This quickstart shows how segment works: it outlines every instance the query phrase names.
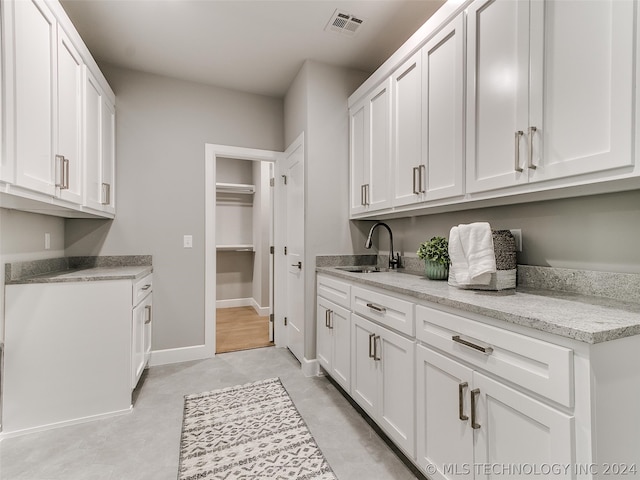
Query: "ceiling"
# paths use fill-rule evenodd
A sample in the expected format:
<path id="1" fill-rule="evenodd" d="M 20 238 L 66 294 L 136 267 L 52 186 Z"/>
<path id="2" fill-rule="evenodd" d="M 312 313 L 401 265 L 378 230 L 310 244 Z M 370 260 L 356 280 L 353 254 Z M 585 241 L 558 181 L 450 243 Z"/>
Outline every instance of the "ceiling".
<path id="1" fill-rule="evenodd" d="M 151 73 L 269 96 L 283 97 L 306 58 L 338 66 L 348 67 L 372 73 L 443 4 L 443 0 L 189 0 L 60 0 L 98 64 L 108 64 Z M 354 37 L 324 30 L 336 8 L 364 20 Z"/>

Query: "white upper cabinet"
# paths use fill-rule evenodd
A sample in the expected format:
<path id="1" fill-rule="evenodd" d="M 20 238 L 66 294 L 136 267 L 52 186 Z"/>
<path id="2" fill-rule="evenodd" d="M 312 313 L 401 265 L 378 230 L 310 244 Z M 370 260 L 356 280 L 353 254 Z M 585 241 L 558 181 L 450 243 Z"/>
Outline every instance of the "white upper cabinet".
<path id="1" fill-rule="evenodd" d="M 515 132 L 528 130 L 529 3 L 521 1 L 480 0 L 473 3 L 468 10 L 467 89 L 467 192 L 475 192 L 499 188 L 527 182 L 527 170 L 518 166 L 521 162 L 519 158 L 526 139 Z"/>
<path id="2" fill-rule="evenodd" d="M 564 1 L 520 1 L 478 0 L 468 8 L 467 97 L 467 193 L 481 192 L 520 184 L 604 171 L 633 165 L 633 129 L 634 13 L 633 2 L 624 0 Z"/>
<path id="3" fill-rule="evenodd" d="M 394 73 L 392 77 L 393 105 L 393 133 L 392 137 L 394 176 L 393 205 L 403 205 L 422 200 L 424 196 L 423 181 L 425 168 L 422 158 L 422 57 L 419 51 Z"/>
<path id="4" fill-rule="evenodd" d="M 463 13 L 455 19 L 429 41 L 422 50 L 422 82 L 424 95 L 422 103 L 423 115 L 423 143 L 422 154 L 424 167 L 420 185 L 425 200 L 443 199 L 462 195 L 464 191 L 463 175 L 464 155 L 464 64 L 465 38 Z"/>
<path id="5" fill-rule="evenodd" d="M 22 187 L 49 195 L 55 195 L 54 130 L 54 121 L 56 110 L 57 69 L 56 58 L 56 19 L 43 1 L 35 0 L 6 2 L 3 20 L 6 32 L 12 31 L 13 51 L 15 52 L 13 60 L 14 90 L 13 122 L 15 143 L 10 154 L 14 159 L 14 183 Z"/>
<path id="6" fill-rule="evenodd" d="M 109 97 L 92 74 L 86 69 L 85 74 L 85 98 L 84 107 L 86 171 L 85 176 L 85 206 L 99 211 L 115 213 L 115 187 L 114 183 L 115 173 L 115 110 L 112 102 Z"/>
<path id="7" fill-rule="evenodd" d="M 351 215 L 355 214 L 383 209 L 391 206 L 391 161 L 391 88 L 389 79 L 363 99 L 361 103 L 351 108 L 350 117 L 351 173 Z"/>
<path id="8" fill-rule="evenodd" d="M 83 202 L 82 153 L 81 145 L 82 127 L 82 79 L 83 63 L 77 51 L 62 29 L 58 25 L 58 47 L 57 51 L 58 61 L 58 99 L 57 146 L 55 150 L 57 156 L 56 169 L 56 184 L 59 196 L 64 199 L 79 204 Z"/>
<path id="9" fill-rule="evenodd" d="M 555 1 L 532 2 L 531 63 L 531 106 L 529 127 L 537 127 L 533 137 L 532 164 L 528 174 L 531 182 L 613 169 L 633 165 L 634 36 L 634 2 L 629 0 Z"/>
<path id="10" fill-rule="evenodd" d="M 43 212 L 66 217 L 65 212 L 75 211 L 68 216 L 111 216 L 115 213 L 114 192 L 115 153 L 114 136 L 115 98 L 60 4 L 54 1 L 32 0 L 8 0 L 2 2 L 2 77 L 4 82 L 2 100 L 4 116 L 2 157 L 0 167 L 0 200 L 14 208 L 36 209 Z M 97 118 L 87 118 L 87 103 L 93 100 L 86 98 L 84 70 L 92 72 L 100 91 L 102 105 L 96 111 Z M 88 206 L 84 201 L 93 194 L 86 192 L 87 169 L 95 171 L 100 190 L 97 204 Z M 96 149 L 99 162 L 96 166 L 88 165 L 87 150 Z M 96 145 L 87 145 L 95 135 L 96 124 L 99 131 Z M 42 203 L 42 207 L 34 207 L 34 201 Z M 96 123 L 87 126 L 87 121 Z"/>

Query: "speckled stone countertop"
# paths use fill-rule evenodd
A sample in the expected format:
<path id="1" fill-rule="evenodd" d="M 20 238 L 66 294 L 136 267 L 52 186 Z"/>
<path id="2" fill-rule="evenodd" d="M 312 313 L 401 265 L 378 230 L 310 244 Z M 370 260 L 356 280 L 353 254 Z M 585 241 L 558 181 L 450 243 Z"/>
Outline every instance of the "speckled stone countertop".
<path id="1" fill-rule="evenodd" d="M 441 305 L 486 316 L 507 322 L 592 344 L 640 334 L 640 303 L 612 298 L 587 295 L 553 289 L 555 285 L 549 285 L 547 289 L 522 286 L 513 290 L 495 291 L 463 290 L 448 285 L 446 281 L 432 281 L 421 275 L 399 271 L 368 273 L 352 273 L 320 263 L 316 271 L 358 283 L 383 289 Z"/>
<path id="2" fill-rule="evenodd" d="M 106 280 L 138 279 L 152 273 L 151 256 L 106 256 L 104 257 L 68 257 L 27 262 L 17 262 L 5 265 L 5 285 L 44 283 L 77 282 L 97 281 Z"/>

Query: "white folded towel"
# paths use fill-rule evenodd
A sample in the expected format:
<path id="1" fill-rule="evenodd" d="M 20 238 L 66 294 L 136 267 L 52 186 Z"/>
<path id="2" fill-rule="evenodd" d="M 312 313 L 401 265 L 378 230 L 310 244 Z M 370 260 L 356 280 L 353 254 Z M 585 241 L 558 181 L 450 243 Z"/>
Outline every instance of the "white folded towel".
<path id="1" fill-rule="evenodd" d="M 488 285 L 491 280 L 491 274 L 496 272 L 496 266 L 492 232 L 488 222 L 477 222 L 468 225 L 462 224 L 452 228 L 450 232 L 449 245 L 449 253 L 451 260 L 451 269 L 457 283 L 464 285 L 476 284 L 481 285 Z"/>

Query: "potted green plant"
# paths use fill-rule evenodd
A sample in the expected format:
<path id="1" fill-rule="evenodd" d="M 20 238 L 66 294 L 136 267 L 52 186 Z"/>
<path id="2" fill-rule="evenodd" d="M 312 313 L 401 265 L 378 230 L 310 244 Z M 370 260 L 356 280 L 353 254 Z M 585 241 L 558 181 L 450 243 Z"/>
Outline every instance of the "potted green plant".
<path id="1" fill-rule="evenodd" d="M 428 241 L 421 244 L 417 252 L 418 258 L 425 260 L 425 274 L 427 278 L 435 280 L 443 280 L 448 278 L 450 259 L 448 249 L 448 240 L 440 236 L 435 236 Z"/>

